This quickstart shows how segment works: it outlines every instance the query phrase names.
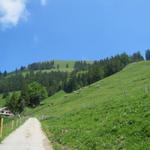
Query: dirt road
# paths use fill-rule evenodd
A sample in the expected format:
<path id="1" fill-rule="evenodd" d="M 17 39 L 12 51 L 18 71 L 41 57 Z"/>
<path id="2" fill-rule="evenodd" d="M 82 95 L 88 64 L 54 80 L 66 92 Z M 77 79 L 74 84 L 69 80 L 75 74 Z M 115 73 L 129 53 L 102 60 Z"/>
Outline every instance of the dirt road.
<path id="1" fill-rule="evenodd" d="M 0 145 L 0 150 L 52 150 L 52 148 L 48 141 L 48 140 L 41 130 L 41 126 L 39 121 L 35 118 L 30 118 L 19 128 L 15 131 L 3 141 Z"/>

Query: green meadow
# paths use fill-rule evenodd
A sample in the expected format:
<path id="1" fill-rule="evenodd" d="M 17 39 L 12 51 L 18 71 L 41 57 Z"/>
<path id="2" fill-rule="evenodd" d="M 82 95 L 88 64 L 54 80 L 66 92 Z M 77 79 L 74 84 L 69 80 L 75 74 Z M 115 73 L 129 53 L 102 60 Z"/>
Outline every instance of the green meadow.
<path id="1" fill-rule="evenodd" d="M 39 70 L 35 70 L 34 73 L 36 73 L 40 71 L 43 72 L 47 72 L 48 73 L 54 71 L 55 72 L 56 71 L 67 72 L 71 73 L 74 69 L 74 66 L 76 61 L 70 60 L 54 60 L 54 64 L 55 68 L 53 69 L 49 69 Z M 28 72 L 29 74 L 29 71 L 30 70 L 26 69 L 20 72 L 25 76 Z M 8 74 L 7 78 L 8 77 L 14 74 L 14 72 L 8 73 Z M 86 61 L 87 63 L 91 64 L 94 62 L 90 61 Z"/>
<path id="2" fill-rule="evenodd" d="M 4 106 L 6 102 L 6 101 L 7 100 L 3 99 L 3 95 L 0 95 L 0 108 Z"/>
<path id="3" fill-rule="evenodd" d="M 150 150 L 150 70 L 150 62 L 140 62 L 138 63 L 130 64 L 120 72 L 102 80 L 91 85 L 83 88 L 70 94 L 67 94 L 62 91 L 47 99 L 42 103 L 42 105 L 34 109 L 26 109 L 24 114 L 29 115 L 35 116 L 39 118 L 42 124 L 43 129 L 46 133 L 49 139 L 52 143 L 55 149 L 63 149 L 86 150 Z"/>

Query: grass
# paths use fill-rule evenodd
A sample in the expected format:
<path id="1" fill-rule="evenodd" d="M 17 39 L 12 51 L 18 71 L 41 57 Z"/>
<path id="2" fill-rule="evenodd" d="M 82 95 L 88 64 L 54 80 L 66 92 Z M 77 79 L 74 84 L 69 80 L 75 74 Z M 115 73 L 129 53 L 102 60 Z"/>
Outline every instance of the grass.
<path id="1" fill-rule="evenodd" d="M 55 60 L 54 63 L 55 69 L 47 69 L 41 70 L 43 73 L 44 72 L 60 71 L 65 72 L 69 72 L 73 71 L 74 67 L 75 61 L 71 60 L 66 61 L 64 60 Z M 21 70 L 22 75 L 26 76 L 27 73 L 29 73 L 29 70 L 27 69 L 22 71 Z M 7 77 L 9 77 L 13 75 L 14 75 L 15 72 L 11 72 L 9 73 L 8 73 Z M 40 70 L 36 70 L 36 71 L 33 72 L 35 73 L 39 72 Z M 66 64 L 68 64 L 68 68 L 66 68 Z M 57 65 L 59 65 L 59 69 L 57 69 Z M 87 62 L 92 63 L 92 61 L 89 61 Z"/>
<path id="2" fill-rule="evenodd" d="M 6 101 L 7 100 L 3 99 L 3 95 L 0 95 L 0 108 L 4 106 L 5 106 Z"/>
<path id="3" fill-rule="evenodd" d="M 55 69 L 47 69 L 41 70 L 43 72 L 47 72 L 48 73 L 54 71 L 54 72 L 57 71 L 65 72 L 69 72 L 69 73 L 73 71 L 74 67 L 74 65 L 76 61 L 70 60 L 54 60 L 54 63 Z M 22 71 L 21 72 L 25 77 L 28 72 L 29 74 L 29 69 L 28 71 L 27 69 Z M 7 77 L 9 77 L 14 74 L 14 72 L 10 72 L 12 73 L 9 73 Z M 91 61 L 87 61 L 87 63 L 91 64 L 93 62 Z M 40 71 L 40 70 L 37 70 L 33 72 L 36 73 Z M 57 65 L 59 65 L 59 67 L 57 70 Z M 68 63 L 68 69 L 66 66 Z"/>
<path id="4" fill-rule="evenodd" d="M 63 71 L 70 71 L 68 72 L 73 71 L 74 66 L 75 62 L 76 61 L 70 61 L 72 60 L 68 61 L 62 60 L 63 61 L 59 60 L 55 60 L 54 63 L 55 68 L 57 68 L 57 65 L 59 65 L 60 70 Z M 68 63 L 68 68 L 66 68 L 66 66 Z"/>
<path id="5" fill-rule="evenodd" d="M 149 95 L 150 88 L 150 62 L 140 62 L 128 66 L 120 72 L 112 76 L 98 82 L 90 86 L 81 89 L 71 94 L 67 94 L 62 91 L 49 98 L 44 101 L 44 105 L 42 105 L 34 109 L 27 108 L 24 113 L 30 115 L 34 115 L 38 117 L 42 123 L 43 128 L 47 135 L 50 140 L 53 144 L 55 149 L 67 149 L 90 150 L 113 149 L 117 150 L 121 149 L 134 150 L 150 150 L 150 93 Z M 3 138 L 7 136 L 12 131 L 11 126 L 11 119 L 5 119 L 4 122 L 5 129 Z M 0 106 L 3 106 L 5 102 L 0 95 Z M 18 128 L 17 124 L 15 128 Z"/>
<path id="6" fill-rule="evenodd" d="M 150 96 L 149 92 L 150 84 L 150 62 L 140 62 L 142 63 L 132 64 L 127 67 L 122 71 L 114 75 L 96 83 L 88 87 L 81 89 L 77 92 L 70 94 L 65 94 L 63 91 L 49 98 L 44 101 L 44 105 L 34 109 L 35 110 L 27 110 L 28 113 L 33 111 L 36 116 L 40 118 L 44 129 L 48 136 L 50 140 L 54 143 L 54 147 L 67 147 L 71 149 L 87 150 L 100 149 L 117 149 L 146 150 L 150 149 L 150 122 L 149 124 L 150 116 Z"/>
<path id="7" fill-rule="evenodd" d="M 62 91 L 49 98 L 44 101 L 44 105 L 38 107 L 33 110 L 29 109 L 25 110 L 25 114 L 33 114 L 39 118 L 42 124 L 43 128 L 47 135 L 49 139 L 53 144 L 55 149 L 63 149 L 86 150 L 150 150 L 150 70 L 150 62 L 141 62 L 128 65 L 127 67 L 120 72 L 112 76 L 98 82 L 90 86 L 81 89 L 71 94 L 67 94 Z"/>

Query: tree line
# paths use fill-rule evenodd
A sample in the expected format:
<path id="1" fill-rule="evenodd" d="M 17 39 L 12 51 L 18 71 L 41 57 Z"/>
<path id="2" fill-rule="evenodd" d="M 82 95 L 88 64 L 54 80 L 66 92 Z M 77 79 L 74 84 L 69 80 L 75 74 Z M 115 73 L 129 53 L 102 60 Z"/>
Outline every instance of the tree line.
<path id="1" fill-rule="evenodd" d="M 20 72 L 16 72 L 13 74 L 7 76 L 1 75 L 0 78 L 0 93 L 6 93 L 15 91 L 19 91 L 23 89 L 30 83 L 31 83 L 35 81 L 41 84 L 46 87 L 49 96 L 53 95 L 53 94 L 61 89 L 62 89 L 63 86 L 68 76 L 68 73 L 66 72 L 55 71 L 49 72 L 45 72 L 39 71 L 37 72 L 31 71 L 25 75 Z"/>
<path id="2" fill-rule="evenodd" d="M 21 69 L 26 69 L 23 67 L 21 67 L 20 70 L 16 70 L 13 74 L 9 74 L 5 71 L 4 73 L 0 73 L 0 93 L 12 92 L 13 91 L 18 91 L 22 89 L 28 84 L 34 81 L 36 81 L 45 86 L 48 92 L 49 96 L 53 94 L 59 90 L 63 90 L 67 92 L 72 92 L 72 91 L 84 86 L 88 85 L 97 81 L 113 74 L 119 71 L 127 65 L 127 64 L 135 62 L 144 60 L 144 58 L 139 51 L 130 56 L 125 53 L 108 58 L 102 59 L 98 61 L 94 61 L 93 63 L 89 63 L 85 61 L 76 61 L 74 66 L 74 70 L 70 74 L 66 72 L 56 71 L 47 72 L 37 71 L 35 72 L 36 69 L 41 69 L 50 68 L 54 65 L 54 61 L 45 62 L 41 63 L 34 63 L 28 66 L 28 70 L 29 72 L 24 75 L 21 71 Z M 146 60 L 150 60 L 150 50 L 146 50 Z"/>
<path id="3" fill-rule="evenodd" d="M 31 70 L 41 70 L 50 69 L 54 69 L 55 68 L 54 63 L 54 61 L 46 61 L 48 62 L 43 62 L 33 63 L 29 65 L 28 64 L 28 69 Z"/>
<path id="4" fill-rule="evenodd" d="M 64 85 L 64 91 L 67 92 L 71 92 L 80 88 L 91 84 L 102 79 L 111 75 L 121 70 L 127 65 L 130 63 L 141 61 L 145 60 L 144 59 L 140 52 L 135 52 L 137 53 L 133 53 L 131 56 L 125 53 L 123 53 L 119 55 L 113 56 L 109 58 L 98 60 L 100 61 L 94 61 L 94 63 L 89 65 L 85 62 L 80 61 L 75 65 L 75 69 L 72 73 L 69 79 L 69 80 L 66 81 Z M 146 53 L 146 60 L 150 60 L 150 50 L 147 50 Z M 84 72 L 81 71 L 86 71 Z M 79 73 L 80 72 L 82 73 Z"/>
<path id="5" fill-rule="evenodd" d="M 89 63 L 85 61 L 79 61 L 75 62 L 74 69 L 71 73 L 66 72 L 56 71 L 46 72 L 38 71 L 34 72 L 35 68 L 30 67 L 29 72 L 25 75 L 23 75 L 21 71 L 16 71 L 12 74 L 7 74 L 7 72 L 1 73 L 0 74 L 0 93 L 3 93 L 3 98 L 9 97 L 7 101 L 7 106 L 13 110 L 13 111 L 17 111 L 21 112 L 26 106 L 33 107 L 39 105 L 42 100 L 48 96 L 50 96 L 57 92 L 61 90 L 63 90 L 66 92 L 71 92 L 76 90 L 80 88 L 91 84 L 102 79 L 111 75 L 121 70 L 127 65 L 130 63 L 138 62 L 139 61 L 143 61 L 144 59 L 140 52 L 136 52 L 135 54 L 129 55 L 125 53 L 124 53 L 97 61 L 92 62 L 94 63 Z M 146 50 L 146 60 L 150 60 L 150 50 Z M 12 94 L 7 94 L 10 92 L 15 92 Z M 19 91 L 20 95 L 19 93 L 15 91 Z M 45 68 L 47 67 L 42 67 Z"/>

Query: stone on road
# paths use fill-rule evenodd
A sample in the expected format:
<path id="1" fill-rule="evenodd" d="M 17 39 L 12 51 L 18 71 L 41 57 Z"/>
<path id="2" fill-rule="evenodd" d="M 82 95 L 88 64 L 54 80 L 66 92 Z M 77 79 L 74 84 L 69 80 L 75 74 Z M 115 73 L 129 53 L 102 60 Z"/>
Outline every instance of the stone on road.
<path id="1" fill-rule="evenodd" d="M 42 131 L 41 128 L 40 122 L 35 118 L 30 118 L 21 126 L 15 131 L 6 138 L 0 145 L 0 150 L 52 150 L 52 147 L 48 141 L 48 140 Z"/>

